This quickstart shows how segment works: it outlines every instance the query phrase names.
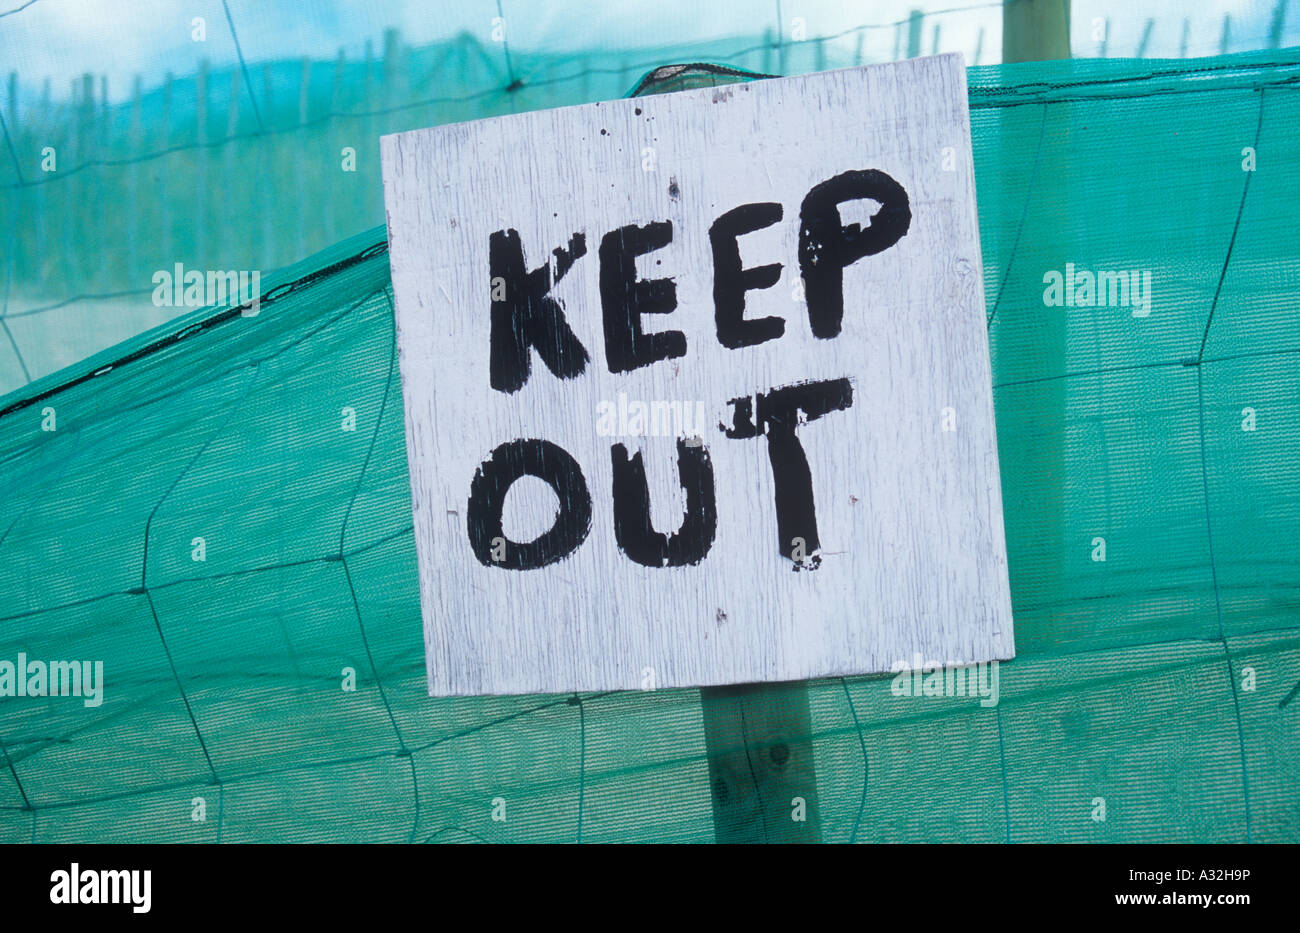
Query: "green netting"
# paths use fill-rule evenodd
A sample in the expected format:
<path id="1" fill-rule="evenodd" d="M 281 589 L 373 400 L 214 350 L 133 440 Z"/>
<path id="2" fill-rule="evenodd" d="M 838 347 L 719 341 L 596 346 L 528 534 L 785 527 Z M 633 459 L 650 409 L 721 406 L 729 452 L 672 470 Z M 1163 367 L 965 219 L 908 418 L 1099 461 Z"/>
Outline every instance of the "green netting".
<path id="1" fill-rule="evenodd" d="M 1067 62 L 970 70 L 973 132 L 1018 656 L 1001 667 L 999 703 L 892 695 L 887 677 L 816 682 L 809 687 L 822 836 L 829 841 L 1295 841 L 1300 838 L 1300 636 L 1300 380 L 1296 296 L 1300 294 L 1300 237 L 1293 216 L 1300 183 L 1300 51 L 1177 62 Z M 256 316 L 200 311 L 0 399 L 0 658 L 102 659 L 107 686 L 97 709 L 74 698 L 0 698 L 0 840 L 711 841 L 715 835 L 698 691 L 686 690 L 532 698 L 427 698 L 389 279 L 381 229 L 285 271 Z M 1075 269 L 1151 273 L 1151 307 L 1044 305 L 1045 274 Z"/>
<path id="2" fill-rule="evenodd" d="M 0 14 L 0 74 L 8 70 L 8 104 L 0 113 L 0 394 L 174 318 L 182 309 L 154 304 L 152 275 L 179 262 L 191 269 L 274 271 L 384 221 L 377 137 L 402 130 L 624 96 L 648 69 L 671 62 L 708 61 L 765 73 L 796 74 L 955 49 L 996 61 L 1000 38 L 1000 4 L 979 0 L 909 17 L 907 9 L 860 11 L 834 0 L 788 0 L 703 10 L 695 0 L 657 0 L 652 11 L 528 0 L 477 0 L 415 5 L 377 0 L 318 0 L 307 9 L 297 0 L 191 0 L 175 18 L 112 0 L 84 0 L 77 18 L 60 15 L 59 0 L 41 0 Z M 191 18 L 207 22 L 204 42 L 191 41 Z M 89 43 L 80 22 L 97 24 Z M 106 64 L 101 48 L 117 52 Z"/>
<path id="3" fill-rule="evenodd" d="M 643 7 L 553 0 L 458 0 L 454 3 L 352 0 L 186 0 L 185 5 L 78 0 L 75 17 L 64 0 L 15 0 L 0 10 L 0 389 L 4 394 L 184 313 L 184 309 L 154 304 L 152 275 L 179 262 L 189 269 L 275 271 L 384 221 L 376 138 L 382 134 L 483 117 L 621 97 L 650 69 L 667 63 L 710 62 L 761 73 L 792 75 L 944 52 L 962 52 L 973 66 L 1002 60 L 1003 4 L 995 0 L 881 0 L 870 4 L 827 0 L 770 0 L 702 5 L 696 0 L 658 0 Z M 1300 44 L 1300 5 L 1282 0 L 1216 0 L 1202 4 L 1076 2 L 1070 7 L 1073 56 L 1184 57 Z M 195 21 L 205 24 L 201 42 L 194 39 Z"/>

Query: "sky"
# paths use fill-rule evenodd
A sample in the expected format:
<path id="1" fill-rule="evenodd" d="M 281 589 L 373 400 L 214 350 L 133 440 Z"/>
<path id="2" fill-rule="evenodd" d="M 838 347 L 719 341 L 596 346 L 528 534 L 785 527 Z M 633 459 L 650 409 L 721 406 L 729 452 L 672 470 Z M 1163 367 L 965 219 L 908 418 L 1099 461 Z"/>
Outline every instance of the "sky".
<path id="1" fill-rule="evenodd" d="M 657 0 L 653 2 L 583 3 L 561 0 L 228 0 L 230 17 L 244 57 L 249 63 L 305 57 L 333 59 L 341 48 L 350 59 L 363 56 L 367 39 L 379 54 L 386 27 L 398 28 L 407 44 L 421 46 L 467 31 L 487 44 L 503 34 L 513 48 L 558 51 L 654 47 L 729 38 L 759 38 L 779 23 L 785 38 L 839 36 L 835 41 L 852 47 L 858 34 L 840 35 L 862 25 L 864 56 L 869 60 L 890 60 L 899 41 L 898 24 L 915 8 L 925 13 L 921 51 L 963 51 L 972 64 L 978 46 L 981 64 L 1000 60 L 1001 12 L 998 3 L 976 0 L 709 0 Z M 66 96 L 73 81 L 85 72 L 107 78 L 109 99 L 116 103 L 128 98 L 134 77 L 140 74 L 146 87 L 157 85 L 167 72 L 191 75 L 205 57 L 217 68 L 237 61 L 235 43 L 222 0 L 0 0 L 0 74 L 17 73 L 23 99 L 34 100 L 48 77 L 54 98 Z M 1127 57 L 1137 53 L 1148 18 L 1153 21 L 1147 57 L 1177 57 L 1187 20 L 1187 55 L 1217 54 L 1225 15 L 1231 18 L 1230 52 L 1264 47 L 1278 0 L 1208 0 L 1192 3 L 1164 0 L 1075 0 L 1072 6 L 1072 45 L 1075 57 Z M 1300 44 L 1300 0 L 1289 0 L 1284 19 L 1283 45 Z"/>

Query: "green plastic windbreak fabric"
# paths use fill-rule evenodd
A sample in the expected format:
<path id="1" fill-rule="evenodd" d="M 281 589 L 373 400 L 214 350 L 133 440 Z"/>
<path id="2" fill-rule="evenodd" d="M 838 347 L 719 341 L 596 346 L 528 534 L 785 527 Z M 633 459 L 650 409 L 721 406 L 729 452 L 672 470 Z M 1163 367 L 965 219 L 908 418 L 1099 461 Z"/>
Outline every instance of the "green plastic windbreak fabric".
<path id="1" fill-rule="evenodd" d="M 973 134 L 1018 657 L 1001 665 L 997 705 L 961 697 L 895 697 L 888 676 L 816 682 L 809 687 L 822 836 L 826 841 L 1300 841 L 1300 463 L 1299 234 L 1294 216 L 1300 183 L 1300 51 L 1285 50 L 1194 61 L 1063 62 L 969 70 Z M 105 684 L 99 707 L 73 697 L 0 699 L 0 841 L 711 841 L 715 835 L 698 691 L 446 700 L 427 697 L 385 235 L 376 229 L 264 282 L 260 313 L 199 311 L 0 398 L 0 659 L 102 659 Z M 1138 288 L 1091 306 L 1072 290 L 1055 307 L 1048 282 L 1078 271 L 1125 274 Z"/>

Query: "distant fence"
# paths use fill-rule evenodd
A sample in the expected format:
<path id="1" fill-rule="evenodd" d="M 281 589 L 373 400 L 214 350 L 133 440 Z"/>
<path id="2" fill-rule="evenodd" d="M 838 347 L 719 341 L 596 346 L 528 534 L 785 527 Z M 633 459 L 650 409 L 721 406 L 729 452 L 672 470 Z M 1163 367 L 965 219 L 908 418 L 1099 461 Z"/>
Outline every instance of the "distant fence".
<path id="1" fill-rule="evenodd" d="M 943 22 L 961 13 L 988 17 L 998 3 L 982 3 L 856 27 L 834 35 L 801 35 L 802 19 L 783 15 L 783 28 L 745 39 L 607 52 L 595 47 L 580 53 L 524 52 L 465 33 L 433 45 L 412 48 L 395 29 L 386 30 L 381 50 L 366 44 L 363 57 L 305 58 L 200 67 L 194 75 L 168 76 L 149 89 L 137 76 L 127 101 L 110 105 L 107 78 L 86 73 L 71 82 L 66 97 L 55 98 L 51 80 L 44 79 L 39 99 L 20 104 L 20 76 L 8 73 L 0 186 L 3 297 L 0 301 L 0 394 L 176 315 L 180 310 L 153 302 L 155 273 L 175 269 L 271 271 L 384 221 L 377 137 L 422 126 L 623 96 L 646 70 L 669 61 L 706 60 L 768 73 L 795 74 L 860 64 L 890 56 L 900 58 L 946 50 Z M 1103 37 L 1100 54 L 1144 55 L 1154 28 L 1150 22 L 1132 50 Z M 973 65 L 998 49 L 982 27 L 965 53 Z M 1281 40 L 1287 0 L 1279 0 L 1267 43 Z M 1221 46 L 1234 43 L 1232 22 L 1225 16 Z M 969 45 L 971 28 L 947 32 Z M 1182 50 L 1188 46 L 1184 20 Z"/>
<path id="2" fill-rule="evenodd" d="M 411 49 L 390 29 L 380 55 L 319 61 L 304 59 L 212 68 L 205 63 L 190 77 L 171 76 L 147 91 L 137 77 L 128 103 L 109 105 L 106 80 L 88 74 L 72 83 L 68 98 L 55 100 L 48 79 L 38 105 L 19 107 L 17 75 L 8 75 L 5 152 L 0 154 L 0 242 L 3 246 L 4 303 L 0 318 L 0 394 L 173 316 L 175 309 L 155 307 L 153 276 L 180 263 L 186 269 L 270 271 L 384 221 L 377 138 L 385 133 L 500 114 L 623 96 L 646 70 L 674 59 L 673 52 L 647 53 L 645 59 L 514 54 L 510 59 L 466 34 L 433 47 Z M 801 72 L 856 63 L 821 39 L 787 49 L 771 34 L 738 48 L 691 51 L 757 70 Z"/>

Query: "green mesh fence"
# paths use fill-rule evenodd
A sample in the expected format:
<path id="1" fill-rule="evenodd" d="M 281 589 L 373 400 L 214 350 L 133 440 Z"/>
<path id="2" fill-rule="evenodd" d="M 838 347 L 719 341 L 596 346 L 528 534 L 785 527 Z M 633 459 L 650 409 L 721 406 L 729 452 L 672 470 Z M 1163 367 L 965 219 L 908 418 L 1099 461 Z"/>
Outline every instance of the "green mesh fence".
<path id="1" fill-rule="evenodd" d="M 892 695 L 888 676 L 817 682 L 809 688 L 823 839 L 830 841 L 1295 841 L 1300 838 L 1300 518 L 1299 233 L 1293 216 L 1300 183 L 1300 52 L 1288 50 L 1183 62 L 1081 61 L 970 70 L 971 107 L 1018 656 L 1001 667 L 999 702 Z M 0 399 L 0 658 L 103 660 L 102 705 L 71 698 L 0 698 L 0 841 L 712 841 L 712 807 L 698 691 L 682 690 L 557 697 L 430 699 L 425 694 L 422 635 L 384 232 L 375 229 L 264 282 L 261 312 L 198 311 Z M 1104 304 L 1045 302 L 1053 272 L 1135 273 L 1150 301 L 1120 296 L 1114 275 Z"/>
<path id="2" fill-rule="evenodd" d="M 397 0 L 221 0 L 185 0 L 184 5 L 79 0 L 73 16 L 66 0 L 0 0 L 0 312 L 0 395 L 184 314 L 186 309 L 154 302 L 152 277 L 162 269 L 277 270 L 384 221 L 377 136 L 470 119 L 622 97 L 651 69 L 668 63 L 711 62 L 752 72 L 793 75 L 944 52 L 962 52 L 973 66 L 1002 60 L 1003 4 L 997 0 L 880 0 L 771 0 L 703 6 L 696 0 L 658 0 L 644 7 L 555 0 L 461 0 L 418 4 Z M 1201 4 L 1081 2 L 1070 5 L 1073 56 L 1180 58 L 1300 44 L 1300 4 L 1283 0 L 1216 0 Z M 205 23 L 202 41 L 194 41 L 194 20 Z"/>
<path id="3" fill-rule="evenodd" d="M 0 393 L 5 393 L 178 316 L 185 310 L 153 301 L 153 274 L 174 268 L 274 271 L 384 221 L 377 139 L 382 134 L 491 116 L 622 97 L 646 71 L 665 63 L 707 61 L 764 73 L 798 74 L 940 51 L 965 50 L 972 61 L 996 60 L 1001 15 L 998 2 L 931 3 L 934 12 L 910 17 L 901 9 L 852 10 L 837 0 L 806 0 L 720 6 L 704 16 L 696 0 L 657 0 L 651 12 L 554 0 L 542 8 L 529 0 L 474 0 L 414 5 L 383 0 L 316 0 L 307 11 L 295 0 L 191 0 L 172 17 L 110 0 L 83 0 L 77 19 L 98 24 L 92 49 L 56 0 L 37 0 L 0 11 L 0 121 Z M 191 41 L 191 17 L 206 21 L 205 41 Z M 112 76 L 96 48 L 118 49 Z M 87 231 L 108 231 L 86 250 Z M 36 50 L 60 48 L 54 64 Z"/>

